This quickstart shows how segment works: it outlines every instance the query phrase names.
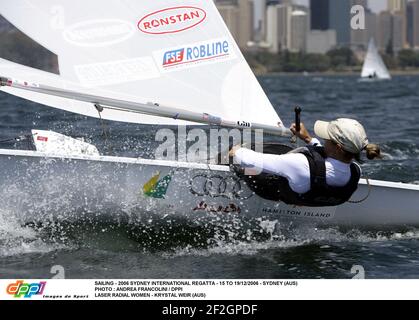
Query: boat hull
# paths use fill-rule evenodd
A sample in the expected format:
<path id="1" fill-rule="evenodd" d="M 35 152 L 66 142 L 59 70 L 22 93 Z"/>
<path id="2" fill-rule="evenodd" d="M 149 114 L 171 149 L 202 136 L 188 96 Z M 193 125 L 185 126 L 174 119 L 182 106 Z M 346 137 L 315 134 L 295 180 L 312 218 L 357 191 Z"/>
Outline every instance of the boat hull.
<path id="1" fill-rule="evenodd" d="M 0 180 L 0 196 L 2 200 L 2 209 L 17 215 L 25 222 L 43 220 L 56 217 L 67 219 L 76 212 L 94 216 L 107 213 L 112 215 L 115 210 L 129 212 L 132 207 L 138 215 L 149 212 L 160 216 L 177 215 L 193 219 L 206 216 L 227 216 L 262 217 L 305 224 L 345 226 L 362 226 L 403 225 L 414 226 L 419 225 L 419 186 L 406 184 L 377 181 L 371 181 L 369 186 L 362 180 L 353 200 L 363 199 L 370 192 L 369 197 L 361 203 L 347 203 L 338 207 L 314 208 L 289 206 L 281 202 L 268 201 L 256 195 L 225 166 L 113 157 L 91 156 L 69 157 L 52 156 L 33 151 L 0 150 L 1 175 Z"/>

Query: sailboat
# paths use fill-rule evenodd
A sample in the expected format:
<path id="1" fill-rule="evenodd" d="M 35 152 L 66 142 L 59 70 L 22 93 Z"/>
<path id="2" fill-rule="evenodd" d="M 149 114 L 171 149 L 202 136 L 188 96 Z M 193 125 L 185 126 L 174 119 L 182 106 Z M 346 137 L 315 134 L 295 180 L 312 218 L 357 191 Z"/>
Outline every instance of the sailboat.
<path id="1" fill-rule="evenodd" d="M 375 42 L 373 38 L 371 38 L 368 45 L 368 49 L 366 57 L 363 66 L 361 75 L 361 79 L 370 81 L 379 80 L 390 80 L 391 76 L 376 47 Z"/>
<path id="2" fill-rule="evenodd" d="M 75 0 L 17 0 L 2 5 L 0 13 L 23 32 L 58 56 L 60 75 L 52 74 L 0 59 L 0 88 L 7 93 L 48 106 L 92 117 L 124 122 L 159 125 L 178 125 L 199 124 L 240 129 L 262 130 L 266 133 L 289 137 L 291 133 L 283 124 L 245 60 L 213 2 L 196 0 L 125 1 Z M 161 215 L 179 215 L 194 219 L 206 216 L 238 216 L 263 217 L 305 224 L 342 226 L 347 225 L 375 226 L 380 225 L 419 225 L 419 186 L 392 182 L 362 180 L 352 202 L 336 207 L 296 207 L 281 202 L 268 200 L 257 194 L 228 166 L 178 160 L 158 160 L 100 155 L 94 146 L 53 132 L 34 130 L 33 136 L 37 150 L 0 150 L 0 186 L 3 209 L 16 210 L 26 219 L 63 214 L 67 211 L 102 212 L 114 208 L 139 207 L 141 212 L 151 212 Z"/>

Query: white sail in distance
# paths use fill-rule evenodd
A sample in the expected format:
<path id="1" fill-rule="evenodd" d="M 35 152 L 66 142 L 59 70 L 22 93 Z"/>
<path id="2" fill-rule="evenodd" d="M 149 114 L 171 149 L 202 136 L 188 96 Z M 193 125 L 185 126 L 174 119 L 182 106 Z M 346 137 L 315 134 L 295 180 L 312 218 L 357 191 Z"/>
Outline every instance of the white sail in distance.
<path id="1" fill-rule="evenodd" d="M 390 74 L 381 57 L 376 47 L 374 39 L 370 39 L 368 46 L 368 49 L 361 75 L 362 78 L 383 79 L 391 79 Z"/>
<path id="2" fill-rule="evenodd" d="M 42 84 L 58 86 L 67 89 L 82 89 L 86 92 L 105 95 L 117 99 L 128 99 L 143 103 L 152 102 L 181 108 L 185 110 L 207 112 L 228 119 L 235 119 L 275 126 L 281 121 L 253 74 L 212 1 L 192 0 L 161 0 L 157 1 L 139 0 L 111 0 L 107 1 L 93 0 L 86 1 L 78 0 L 17 0 L 1 4 L 0 13 L 24 33 L 58 56 L 60 75 L 58 76 L 2 61 L 0 61 L 0 75 L 19 79 L 28 71 L 35 79 L 26 79 L 35 82 L 42 78 Z M 56 97 L 46 98 L 39 94 L 21 93 L 12 88 L 6 88 L 9 92 L 47 105 L 90 116 L 98 116 L 94 105 Z M 126 114 L 122 111 L 105 109 L 101 115 L 104 119 L 150 124 L 181 124 L 181 121 L 153 116 Z"/>

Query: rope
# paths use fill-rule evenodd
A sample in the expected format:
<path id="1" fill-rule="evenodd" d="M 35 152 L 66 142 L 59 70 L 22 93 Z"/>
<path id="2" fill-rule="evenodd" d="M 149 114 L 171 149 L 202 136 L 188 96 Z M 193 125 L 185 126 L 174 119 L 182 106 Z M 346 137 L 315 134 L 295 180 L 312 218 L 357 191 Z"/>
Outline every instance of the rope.
<path id="1" fill-rule="evenodd" d="M 20 136 L 8 139 L 2 140 L 0 140 L 0 144 L 6 144 L 12 142 L 19 142 L 27 140 L 33 136 L 31 135 L 22 135 Z"/>
<path id="2" fill-rule="evenodd" d="M 105 109 L 99 104 L 94 104 L 95 107 L 98 112 L 99 117 L 101 124 L 103 136 L 105 140 L 105 145 L 108 152 L 113 152 L 113 148 L 108 135 L 107 130 L 106 124 L 101 115 L 101 112 Z"/>
<path id="3" fill-rule="evenodd" d="M 367 177 L 365 178 L 368 186 L 368 194 L 362 199 L 357 201 L 353 201 L 349 200 L 348 202 L 354 204 L 358 204 L 363 202 L 367 200 L 369 197 L 371 193 L 371 188 L 372 190 L 370 183 L 369 178 Z"/>

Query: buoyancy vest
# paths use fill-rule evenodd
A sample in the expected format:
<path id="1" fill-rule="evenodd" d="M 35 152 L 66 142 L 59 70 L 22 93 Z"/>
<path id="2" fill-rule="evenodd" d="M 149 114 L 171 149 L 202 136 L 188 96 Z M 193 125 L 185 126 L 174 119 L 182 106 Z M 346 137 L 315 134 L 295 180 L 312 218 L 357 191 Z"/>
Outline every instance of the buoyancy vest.
<path id="1" fill-rule="evenodd" d="M 340 187 L 327 185 L 326 180 L 326 155 L 323 147 L 312 146 L 308 146 L 292 151 L 305 155 L 309 163 L 310 173 L 311 187 L 309 191 L 303 194 L 299 194 L 292 190 L 287 179 L 277 175 L 263 173 L 256 176 L 245 176 L 242 171 L 242 177 L 253 191 L 262 198 L 274 201 L 281 201 L 291 205 L 315 207 L 337 206 L 348 201 L 357 189 L 361 174 L 361 168 L 355 163 L 350 164 L 351 177 L 348 183 L 344 186 Z"/>

